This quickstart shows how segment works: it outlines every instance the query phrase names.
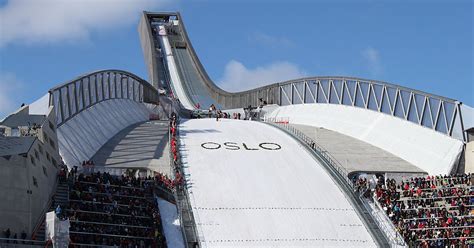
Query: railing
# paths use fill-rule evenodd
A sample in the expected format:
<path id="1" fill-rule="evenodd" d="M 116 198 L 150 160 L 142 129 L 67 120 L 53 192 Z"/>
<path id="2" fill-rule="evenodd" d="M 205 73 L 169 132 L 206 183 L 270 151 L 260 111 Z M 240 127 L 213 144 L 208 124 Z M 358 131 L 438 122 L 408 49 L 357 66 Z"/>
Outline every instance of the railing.
<path id="1" fill-rule="evenodd" d="M 142 226 L 130 225 L 122 224 L 108 223 L 98 222 L 88 221 L 70 220 L 71 223 L 77 223 L 92 224 L 97 225 L 114 226 L 126 227 L 137 228 L 148 229 L 152 229 L 152 227 L 148 226 Z"/>
<path id="2" fill-rule="evenodd" d="M 471 240 L 467 243 L 473 245 L 474 243 L 474 236 L 469 236 L 467 237 L 450 237 L 449 240 L 463 240 L 461 239 L 469 240 Z M 418 239 L 416 240 L 417 242 L 430 241 L 442 240 L 446 241 L 446 238 L 442 237 L 443 238 L 434 238 Z M 468 246 L 471 247 L 473 246 Z"/>
<path id="3" fill-rule="evenodd" d="M 144 188 L 129 186 L 123 185 L 119 185 L 109 184 L 111 185 L 107 185 L 107 187 L 116 187 L 121 188 L 132 189 L 136 190 L 145 191 L 145 189 Z M 99 186 L 100 183 L 89 182 L 85 181 L 77 181 L 77 183 L 83 184 L 87 184 Z M 87 193 L 89 193 L 88 191 Z"/>
<path id="4" fill-rule="evenodd" d="M 447 209 L 448 212 L 452 209 L 461 207 L 456 205 L 455 206 L 447 205 L 446 206 L 428 207 L 424 207 L 422 208 L 427 210 L 434 209 Z M 399 211 L 418 211 L 421 209 L 416 208 L 413 208 L 409 209 L 402 209 Z M 464 205 L 464 207 L 469 208 L 474 207 L 474 205 Z M 474 196 L 470 196 L 473 197 L 474 197 Z M 423 218 L 418 218 L 421 219 Z"/>
<path id="5" fill-rule="evenodd" d="M 348 178 L 349 172 L 345 167 L 341 165 L 341 163 L 322 147 L 322 146 L 295 127 L 289 124 L 289 119 L 285 118 L 264 118 L 264 122 L 280 126 L 287 130 L 297 137 L 301 139 L 307 145 L 317 152 L 322 155 L 322 156 L 340 175 L 344 177 L 345 181 L 353 188 L 353 182 Z"/>
<path id="6" fill-rule="evenodd" d="M 453 196 L 429 197 L 424 197 L 426 198 L 420 197 L 405 197 L 402 199 L 397 200 L 398 202 L 405 201 L 411 201 L 424 200 L 428 200 L 445 199 L 459 198 L 470 197 L 474 197 L 474 195 L 455 195 L 457 196 Z"/>
<path id="7" fill-rule="evenodd" d="M 49 105 L 55 107 L 57 122 L 58 127 L 82 111 L 100 102 L 111 99 L 129 99 L 137 102 L 158 103 L 159 99 L 158 91 L 143 79 L 129 72 L 118 70 L 103 70 L 90 73 L 79 77 L 49 90 L 50 98 Z"/>
<path id="8" fill-rule="evenodd" d="M 45 208 L 42 211 L 39 217 L 33 230 L 31 238 L 34 240 L 36 239 L 37 233 L 39 230 L 41 226 L 46 220 L 46 214 L 49 210 L 52 204 L 53 200 L 54 197 L 56 193 L 59 180 L 59 175 L 57 175 L 54 183 L 52 193 L 50 194 L 49 199 L 47 203 Z"/>
<path id="9" fill-rule="evenodd" d="M 414 218 L 404 219 L 402 220 L 403 222 L 416 221 L 432 219 L 443 219 L 446 217 L 422 217 L 420 218 L 416 217 Z M 473 218 L 473 216 L 472 215 L 468 215 L 458 216 L 453 215 L 451 218 L 459 219 L 468 218 Z M 469 205 L 472 207 L 474 207 L 474 205 Z"/>
<path id="10" fill-rule="evenodd" d="M 174 163 L 174 158 L 171 149 L 169 150 L 171 175 L 175 175 L 175 171 L 179 171 L 184 179 L 184 185 L 176 185 L 174 192 L 176 201 L 176 205 L 178 209 L 180 223 L 183 237 L 186 247 L 190 247 L 190 243 L 195 242 L 199 243 L 199 238 L 196 226 L 196 222 L 192 210 L 192 206 L 190 202 L 189 195 L 188 187 L 186 182 L 185 177 L 184 171 L 181 162 L 180 156 L 177 156 L 177 163 L 179 167 L 177 169 Z M 168 131 L 169 131 L 169 143 L 171 146 L 171 141 L 173 137 L 171 131 L 171 125 Z M 191 233 L 194 237 L 188 237 L 187 227 L 189 228 Z M 176 136 L 180 135 L 179 134 L 178 127 L 178 123 L 176 123 Z M 186 216 L 190 223 L 188 224 L 184 219 L 184 214 L 187 213 L 187 216 Z M 179 139 L 176 138 L 176 150 L 179 146 Z"/>
<path id="11" fill-rule="evenodd" d="M 118 247 L 116 245 L 110 246 L 106 245 L 102 245 L 90 244 L 78 243 L 70 242 L 69 246 L 74 248 L 79 247 L 95 247 L 105 248 L 107 247 L 114 248 Z"/>
<path id="12" fill-rule="evenodd" d="M 41 241 L 25 239 L 4 238 L 0 238 L 0 247 L 4 248 L 9 247 L 45 247 L 46 243 L 46 241 Z"/>
<path id="13" fill-rule="evenodd" d="M 112 193 L 111 195 L 113 198 L 118 197 L 126 198 L 143 199 L 154 199 L 154 198 L 150 196 L 148 197 L 144 197 L 129 195 L 124 195 Z M 108 196 L 111 194 L 105 193 L 103 193 L 94 191 L 90 192 L 88 191 L 84 191 L 85 194 L 98 195 L 104 195 Z M 112 185 L 108 185 L 108 187 L 110 186 Z M 124 188 L 126 188 L 125 186 Z"/>
<path id="14" fill-rule="evenodd" d="M 84 232 L 70 231 L 69 233 L 73 234 L 86 235 L 96 235 L 101 236 L 114 237 L 132 239 L 144 239 L 151 240 L 154 238 L 150 237 L 133 236 L 123 235 L 112 234 L 102 233 L 98 233 Z"/>
<path id="15" fill-rule="evenodd" d="M 379 227 L 389 238 L 392 242 L 392 247 L 407 247 L 407 245 L 404 240 L 402 236 L 397 230 L 397 229 L 387 215 L 374 195 L 372 199 L 374 204 L 374 210 L 371 214 L 377 221 Z"/>
<path id="16" fill-rule="evenodd" d="M 455 229 L 463 229 L 465 228 L 470 229 L 474 229 L 474 225 L 468 225 L 466 226 L 456 226 L 438 227 L 434 227 L 416 228 L 412 228 L 408 230 L 413 231 L 431 230 L 438 230 Z"/>
<path id="17" fill-rule="evenodd" d="M 349 171 L 343 166 L 328 152 L 320 145 L 301 131 L 291 125 L 287 122 L 282 122 L 281 119 L 269 118 L 265 118 L 265 122 L 278 127 L 283 128 L 306 144 L 324 159 L 326 163 L 330 166 L 349 187 L 352 190 L 351 195 L 356 191 L 354 183 L 349 178 Z M 376 200 L 372 209 L 373 211 L 369 211 L 371 216 L 376 220 L 375 222 L 381 231 L 383 232 L 390 242 L 390 247 L 407 247 L 407 246 L 403 238 L 396 230 L 396 229 L 388 218 L 385 213 Z M 363 204 L 370 204 L 368 200 L 358 194 L 354 194 Z"/>
<path id="18" fill-rule="evenodd" d="M 439 185 L 434 188 L 424 188 L 420 189 L 421 191 L 428 192 L 432 192 L 434 190 L 442 190 L 455 189 L 466 188 L 469 186 L 466 184 L 458 184 L 451 187 L 442 185 L 443 186 Z M 407 190 L 402 190 L 402 193 L 409 192 L 413 189 L 414 191 L 414 188 L 411 188 Z M 411 185 L 412 187 L 415 185 Z"/>
<path id="19" fill-rule="evenodd" d="M 115 205 L 119 207 L 128 207 L 131 205 L 129 204 L 124 204 L 116 203 L 116 204 L 112 202 L 103 202 L 103 201 L 99 203 L 102 205 Z M 71 202 L 83 203 L 87 204 L 87 203 L 91 204 L 91 205 L 96 203 L 95 201 L 79 200 L 68 200 Z M 146 207 L 144 206 L 138 206 L 139 209 L 146 209 Z"/>
<path id="20" fill-rule="evenodd" d="M 90 214 L 103 215 L 111 215 L 125 217 L 130 217 L 137 218 L 148 219 L 152 217 L 148 216 L 133 215 L 123 214 L 114 213 L 100 212 L 91 211 L 81 210 L 75 210 L 67 209 L 64 211 L 70 212 L 74 212 Z"/>

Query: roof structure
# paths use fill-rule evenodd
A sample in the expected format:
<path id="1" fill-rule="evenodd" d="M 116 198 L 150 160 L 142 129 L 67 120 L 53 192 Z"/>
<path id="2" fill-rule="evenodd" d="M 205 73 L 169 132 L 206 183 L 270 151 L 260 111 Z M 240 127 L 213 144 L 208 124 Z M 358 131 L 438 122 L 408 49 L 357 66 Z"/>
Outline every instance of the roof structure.
<path id="1" fill-rule="evenodd" d="M 8 126 L 13 128 L 21 126 L 33 126 L 34 124 L 38 125 L 42 125 L 42 124 L 46 117 L 45 115 L 28 115 L 20 113 L 16 114 L 13 114 L 9 116 L 4 120 L 0 123 L 0 125 Z"/>
<path id="2" fill-rule="evenodd" d="M 125 169 L 127 168 L 148 169 L 162 173 L 171 177 L 171 173 L 169 169 L 169 162 L 168 125 L 167 121 L 148 121 L 129 126 L 110 139 L 107 143 L 103 145 L 91 159 L 98 165 L 98 169 L 103 166 L 106 169 Z"/>
<path id="3" fill-rule="evenodd" d="M 7 137 L 0 135 L 0 156 L 16 155 L 20 154 L 27 153 L 34 142 L 36 138 L 36 137 L 31 136 L 21 137 Z"/>

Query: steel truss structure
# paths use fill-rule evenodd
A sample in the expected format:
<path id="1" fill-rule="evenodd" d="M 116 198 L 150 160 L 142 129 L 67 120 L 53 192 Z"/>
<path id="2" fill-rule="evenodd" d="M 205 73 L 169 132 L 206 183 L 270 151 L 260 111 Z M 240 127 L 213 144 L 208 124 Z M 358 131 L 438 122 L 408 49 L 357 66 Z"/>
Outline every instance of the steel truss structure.
<path id="1" fill-rule="evenodd" d="M 318 77 L 282 83 L 278 86 L 280 94 L 279 101 L 279 105 L 314 103 L 336 104 L 362 108 L 375 111 L 397 117 L 461 140 L 465 141 L 465 137 L 461 111 L 461 103 L 455 100 L 426 93 L 391 84 L 354 78 L 334 77 Z"/>
<path id="2" fill-rule="evenodd" d="M 145 80 L 129 72 L 118 70 L 102 70 L 83 75 L 77 78 L 49 90 L 49 105 L 54 106 L 57 120 L 58 127 L 81 112 L 100 102 L 112 99 L 127 99 L 138 102 L 154 103 L 158 103 L 158 91 Z"/>
<path id="3" fill-rule="evenodd" d="M 218 102 L 228 108 L 238 108 L 250 105 L 255 106 L 261 104 L 261 99 L 269 104 L 276 104 L 282 106 L 297 104 L 336 104 L 361 108 L 390 115 L 436 131 L 460 140 L 466 141 L 461 110 L 461 102 L 444 97 L 434 95 L 400 86 L 383 82 L 347 77 L 311 77 L 278 83 L 248 91 L 235 93 L 218 94 L 214 93 Z"/>

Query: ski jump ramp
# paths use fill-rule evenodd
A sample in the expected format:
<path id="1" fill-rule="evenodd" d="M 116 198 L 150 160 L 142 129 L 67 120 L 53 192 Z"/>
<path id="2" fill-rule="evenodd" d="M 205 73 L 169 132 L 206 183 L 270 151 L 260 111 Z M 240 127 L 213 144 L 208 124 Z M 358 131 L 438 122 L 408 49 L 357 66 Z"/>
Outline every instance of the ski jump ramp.
<path id="1" fill-rule="evenodd" d="M 188 182 L 191 202 L 202 247 L 361 247 L 376 247 L 375 242 L 345 195 L 318 161 L 313 158 L 300 144 L 281 130 L 262 123 L 237 120 L 194 119 L 182 121 L 180 125 L 180 150 L 185 170 L 185 177 Z"/>
<path id="2" fill-rule="evenodd" d="M 467 138 L 466 130 L 474 125 L 472 121 L 474 111 L 460 101 L 381 81 L 342 76 L 320 76 L 303 78 L 269 84 L 265 86 L 241 92 L 228 92 L 220 88 L 211 80 L 192 45 L 187 33 L 182 16 L 178 12 L 159 13 L 144 12 L 139 25 L 140 39 L 151 84 L 157 88 L 166 90 L 178 98 L 183 108 L 194 110 L 199 105 L 206 109 L 212 104 L 223 110 L 240 109 L 250 106 L 258 106 L 265 102 L 279 107 L 264 117 L 289 119 L 290 123 L 328 129 L 359 140 L 368 144 L 382 149 L 409 163 L 427 174 L 449 174 L 463 170 L 460 161 Z M 396 173 L 403 173 L 407 170 L 401 170 Z"/>

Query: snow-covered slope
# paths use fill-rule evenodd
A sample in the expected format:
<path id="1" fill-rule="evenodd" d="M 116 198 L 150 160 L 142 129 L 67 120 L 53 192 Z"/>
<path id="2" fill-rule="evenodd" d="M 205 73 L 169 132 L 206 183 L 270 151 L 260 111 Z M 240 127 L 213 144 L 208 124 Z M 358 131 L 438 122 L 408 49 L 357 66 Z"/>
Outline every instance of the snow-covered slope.
<path id="1" fill-rule="evenodd" d="M 198 231 L 203 247 L 357 247 L 368 247 L 375 246 L 374 241 L 344 194 L 318 162 L 297 142 L 282 131 L 262 123 L 236 120 L 197 119 L 184 121 L 180 124 L 180 152 L 183 158 L 186 177 L 190 186 L 190 197 L 197 224 Z"/>

